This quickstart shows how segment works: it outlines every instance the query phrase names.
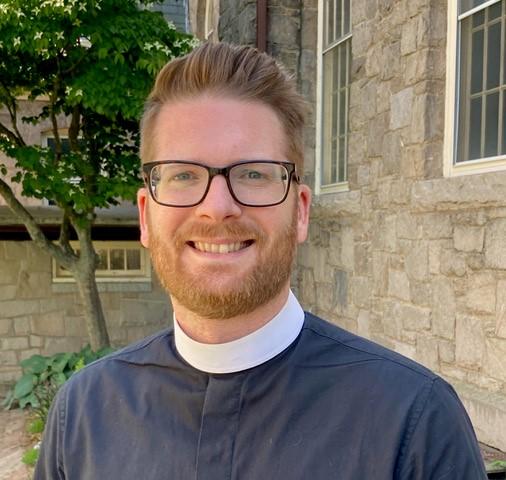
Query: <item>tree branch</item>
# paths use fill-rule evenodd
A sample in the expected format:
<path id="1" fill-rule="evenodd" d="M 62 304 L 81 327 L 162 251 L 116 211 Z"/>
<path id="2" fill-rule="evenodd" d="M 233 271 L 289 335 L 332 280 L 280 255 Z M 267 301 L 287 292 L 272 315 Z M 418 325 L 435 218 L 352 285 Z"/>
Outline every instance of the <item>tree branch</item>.
<path id="1" fill-rule="evenodd" d="M 0 133 L 1 133 L 7 136 L 10 140 L 16 144 L 16 145 L 21 147 L 26 145 L 22 137 L 18 137 L 15 133 L 10 130 L 0 122 Z"/>
<path id="2" fill-rule="evenodd" d="M 62 266 L 71 271 L 75 270 L 75 261 L 71 256 L 60 247 L 56 245 L 47 238 L 33 217 L 15 196 L 10 186 L 4 180 L 0 178 L 0 194 L 6 202 L 8 207 L 19 220 L 23 223 L 35 245 L 52 255 Z"/>

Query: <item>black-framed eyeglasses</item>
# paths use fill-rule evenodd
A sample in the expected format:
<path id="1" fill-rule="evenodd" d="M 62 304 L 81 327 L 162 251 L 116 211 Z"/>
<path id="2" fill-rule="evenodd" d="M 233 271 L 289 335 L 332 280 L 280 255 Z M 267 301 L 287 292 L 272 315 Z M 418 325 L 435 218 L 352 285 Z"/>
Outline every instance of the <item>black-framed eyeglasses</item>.
<path id="1" fill-rule="evenodd" d="M 218 175 L 223 175 L 226 180 L 230 193 L 236 202 L 244 206 L 257 207 L 265 207 L 277 205 L 283 202 L 287 197 L 292 179 L 299 184 L 300 180 L 297 174 L 295 164 L 288 162 L 265 160 L 241 161 L 222 168 L 211 167 L 196 162 L 173 160 L 164 160 L 144 164 L 142 168 L 145 182 L 154 201 L 162 205 L 173 207 L 193 207 L 202 202 L 206 196 L 213 178 Z"/>

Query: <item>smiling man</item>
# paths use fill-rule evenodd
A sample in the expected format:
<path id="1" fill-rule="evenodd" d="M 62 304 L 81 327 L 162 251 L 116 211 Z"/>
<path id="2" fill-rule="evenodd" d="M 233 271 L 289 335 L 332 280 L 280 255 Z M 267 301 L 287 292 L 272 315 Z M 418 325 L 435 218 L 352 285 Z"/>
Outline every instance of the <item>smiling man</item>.
<path id="1" fill-rule="evenodd" d="M 478 480 L 486 477 L 472 426 L 452 387 L 427 369 L 386 349 L 351 334 L 304 311 L 290 290 L 290 275 L 297 244 L 306 239 L 311 193 L 298 177 L 303 171 L 304 103 L 285 72 L 272 58 L 249 47 L 205 44 L 184 58 L 173 60 L 160 73 L 146 106 L 142 124 L 141 152 L 145 185 L 138 193 L 142 245 L 150 250 L 154 267 L 174 306 L 174 326 L 98 361 L 73 376 L 60 390 L 50 412 L 35 479 L 103 479 L 262 480 L 273 479 Z"/>

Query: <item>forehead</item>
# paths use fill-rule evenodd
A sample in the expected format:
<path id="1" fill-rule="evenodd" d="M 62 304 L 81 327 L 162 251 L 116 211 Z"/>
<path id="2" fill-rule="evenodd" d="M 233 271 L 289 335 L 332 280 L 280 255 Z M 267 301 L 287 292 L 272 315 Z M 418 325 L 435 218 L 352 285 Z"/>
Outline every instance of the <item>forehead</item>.
<path id="1" fill-rule="evenodd" d="M 154 126 L 154 160 L 173 159 L 200 161 L 218 166 L 241 160 L 260 159 L 286 160 L 286 139 L 281 122 L 272 108 L 262 103 L 219 97 L 202 96 L 194 98 L 168 102 L 162 107 Z"/>

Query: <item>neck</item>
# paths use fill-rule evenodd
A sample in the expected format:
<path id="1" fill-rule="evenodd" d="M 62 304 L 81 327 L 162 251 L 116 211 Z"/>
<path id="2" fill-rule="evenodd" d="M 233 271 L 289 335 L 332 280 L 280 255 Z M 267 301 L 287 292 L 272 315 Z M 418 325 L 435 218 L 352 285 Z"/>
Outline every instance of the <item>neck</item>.
<path id="1" fill-rule="evenodd" d="M 211 344 L 219 344 L 233 341 L 243 337 L 259 329 L 269 322 L 282 308 L 287 301 L 289 290 L 289 284 L 287 284 L 278 295 L 268 302 L 258 307 L 250 313 L 226 319 L 211 319 L 200 317 L 180 304 L 172 296 L 172 301 L 175 317 L 184 333 L 197 342 Z"/>

